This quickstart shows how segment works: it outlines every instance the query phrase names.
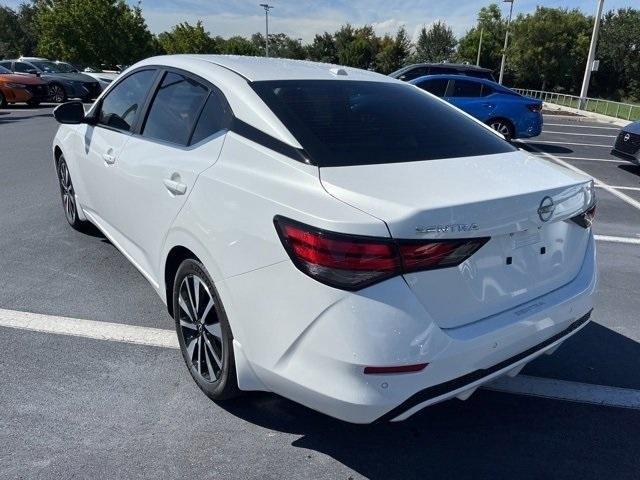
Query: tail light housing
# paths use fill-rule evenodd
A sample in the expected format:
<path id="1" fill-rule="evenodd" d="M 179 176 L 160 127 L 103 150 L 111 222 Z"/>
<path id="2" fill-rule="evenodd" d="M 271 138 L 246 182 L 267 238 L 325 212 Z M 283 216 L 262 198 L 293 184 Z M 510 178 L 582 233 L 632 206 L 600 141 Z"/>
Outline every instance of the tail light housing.
<path id="1" fill-rule="evenodd" d="M 346 234 L 326 231 L 277 215 L 273 221 L 284 247 L 296 267 L 304 273 L 322 283 L 345 290 L 358 290 L 391 277 L 412 272 L 457 266 L 472 255 L 488 241 L 489 237 L 465 239 L 429 241 L 399 240 Z"/>
<path id="2" fill-rule="evenodd" d="M 586 210 L 578 215 L 571 218 L 571 222 L 572 221 L 585 229 L 591 227 L 593 223 L 595 218 L 596 209 L 596 205 L 595 203 Z"/>
<path id="3" fill-rule="evenodd" d="M 540 103 L 530 103 L 532 104 L 527 104 L 527 108 L 532 112 L 536 113 L 541 111 L 542 109 L 542 104 Z"/>

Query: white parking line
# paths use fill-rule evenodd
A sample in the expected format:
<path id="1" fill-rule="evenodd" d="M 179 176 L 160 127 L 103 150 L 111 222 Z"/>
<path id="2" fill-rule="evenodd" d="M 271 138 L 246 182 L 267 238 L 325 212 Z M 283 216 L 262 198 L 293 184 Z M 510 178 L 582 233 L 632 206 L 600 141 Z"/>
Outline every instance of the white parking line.
<path id="1" fill-rule="evenodd" d="M 640 191 L 640 187 L 619 186 L 618 186 L 609 186 L 612 188 L 619 190 L 638 191 Z M 596 187 L 603 187 L 599 184 L 596 184 Z"/>
<path id="2" fill-rule="evenodd" d="M 514 394 L 539 397 L 605 406 L 634 409 L 640 409 L 640 390 L 637 390 L 584 383 L 523 375 L 519 375 L 513 378 L 507 377 L 502 377 L 483 387 L 486 389 Z"/>
<path id="3" fill-rule="evenodd" d="M 530 143 L 553 144 L 579 146 L 600 147 L 612 149 L 612 145 L 593 144 L 589 143 L 573 143 L 558 141 L 531 140 L 518 139 L 518 141 L 523 143 L 532 144 Z"/>
<path id="4" fill-rule="evenodd" d="M 618 137 L 616 135 L 594 134 L 588 134 L 571 132 L 567 132 L 551 131 L 543 130 L 542 133 L 552 134 L 571 135 L 576 136 L 597 137 L 603 137 L 614 138 Z"/>
<path id="5" fill-rule="evenodd" d="M 608 242 L 628 244 L 640 245 L 640 238 L 622 237 L 602 235 L 594 235 L 595 240 L 603 242 Z"/>
<path id="6" fill-rule="evenodd" d="M 171 330 L 81 319 L 16 311 L 12 310 L 0 309 L 0 326 L 55 334 L 75 336 L 95 339 L 168 348 L 178 348 L 178 343 L 175 331 Z"/>
<path id="7" fill-rule="evenodd" d="M 569 169 L 587 176 L 593 178 L 594 182 L 602 188 L 622 200 L 636 209 L 640 210 L 640 202 L 619 191 L 598 179 L 597 178 L 559 158 L 540 150 L 533 146 L 530 147 L 543 155 L 541 156 L 548 158 L 548 159 Z"/>
<path id="8" fill-rule="evenodd" d="M 573 128 L 578 128 L 597 129 L 601 129 L 620 130 L 620 127 L 611 127 L 599 126 L 577 125 L 568 124 L 556 123 L 544 123 L 544 126 L 555 126 Z"/>
<path id="9" fill-rule="evenodd" d="M 175 332 L 170 330 L 80 319 L 0 309 L 0 327 L 5 327 L 40 332 L 110 341 L 175 349 L 179 348 Z M 499 379 L 484 387 L 491 390 L 516 394 L 543 397 L 552 399 L 617 407 L 640 409 L 640 391 L 627 389 L 527 376 L 518 376 L 514 378 L 505 378 Z"/>

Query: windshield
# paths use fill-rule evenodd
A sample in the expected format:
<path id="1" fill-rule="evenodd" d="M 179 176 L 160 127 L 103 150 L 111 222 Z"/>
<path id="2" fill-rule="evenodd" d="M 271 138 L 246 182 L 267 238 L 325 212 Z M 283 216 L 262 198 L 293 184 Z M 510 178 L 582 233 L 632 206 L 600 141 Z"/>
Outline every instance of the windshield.
<path id="1" fill-rule="evenodd" d="M 63 62 L 58 62 L 54 64 L 58 67 L 58 68 L 61 73 L 72 73 L 76 71 L 75 67 L 67 63 Z"/>
<path id="2" fill-rule="evenodd" d="M 12 73 L 11 71 L 6 68 L 2 66 L 0 66 L 0 74 L 8 74 Z"/>
<path id="3" fill-rule="evenodd" d="M 40 70 L 46 73 L 69 73 L 62 68 L 62 67 L 57 64 L 53 62 L 47 61 L 32 61 L 30 63 Z"/>
<path id="4" fill-rule="evenodd" d="M 324 167 L 404 162 L 485 155 L 511 152 L 517 149 L 467 116 L 412 85 L 382 82 L 335 80 L 287 80 L 257 82 L 251 83 L 254 89 L 297 139 L 316 165 Z"/>

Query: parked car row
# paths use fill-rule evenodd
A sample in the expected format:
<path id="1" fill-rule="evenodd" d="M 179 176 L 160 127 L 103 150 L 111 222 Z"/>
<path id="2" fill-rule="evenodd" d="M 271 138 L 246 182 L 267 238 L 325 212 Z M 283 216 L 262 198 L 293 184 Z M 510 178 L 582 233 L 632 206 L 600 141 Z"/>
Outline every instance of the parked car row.
<path id="1" fill-rule="evenodd" d="M 26 103 L 31 106 L 36 106 L 45 101 L 50 101 L 61 104 L 69 99 L 77 98 L 85 102 L 93 101 L 112 80 L 116 77 L 118 73 L 94 72 L 81 73 L 76 67 L 66 62 L 54 61 L 37 57 L 22 57 L 18 59 L 8 59 L 0 61 L 0 107 L 15 103 Z"/>

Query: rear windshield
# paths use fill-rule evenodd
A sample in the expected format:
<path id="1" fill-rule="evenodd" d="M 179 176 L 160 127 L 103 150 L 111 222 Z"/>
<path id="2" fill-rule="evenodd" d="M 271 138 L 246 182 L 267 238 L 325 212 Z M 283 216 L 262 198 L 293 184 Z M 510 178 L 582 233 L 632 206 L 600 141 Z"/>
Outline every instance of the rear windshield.
<path id="1" fill-rule="evenodd" d="M 297 139 L 312 159 L 313 163 L 321 167 L 392 163 L 505 153 L 517 150 L 513 146 L 447 105 L 411 85 L 379 82 L 340 80 L 287 80 L 252 82 L 253 88 Z"/>

